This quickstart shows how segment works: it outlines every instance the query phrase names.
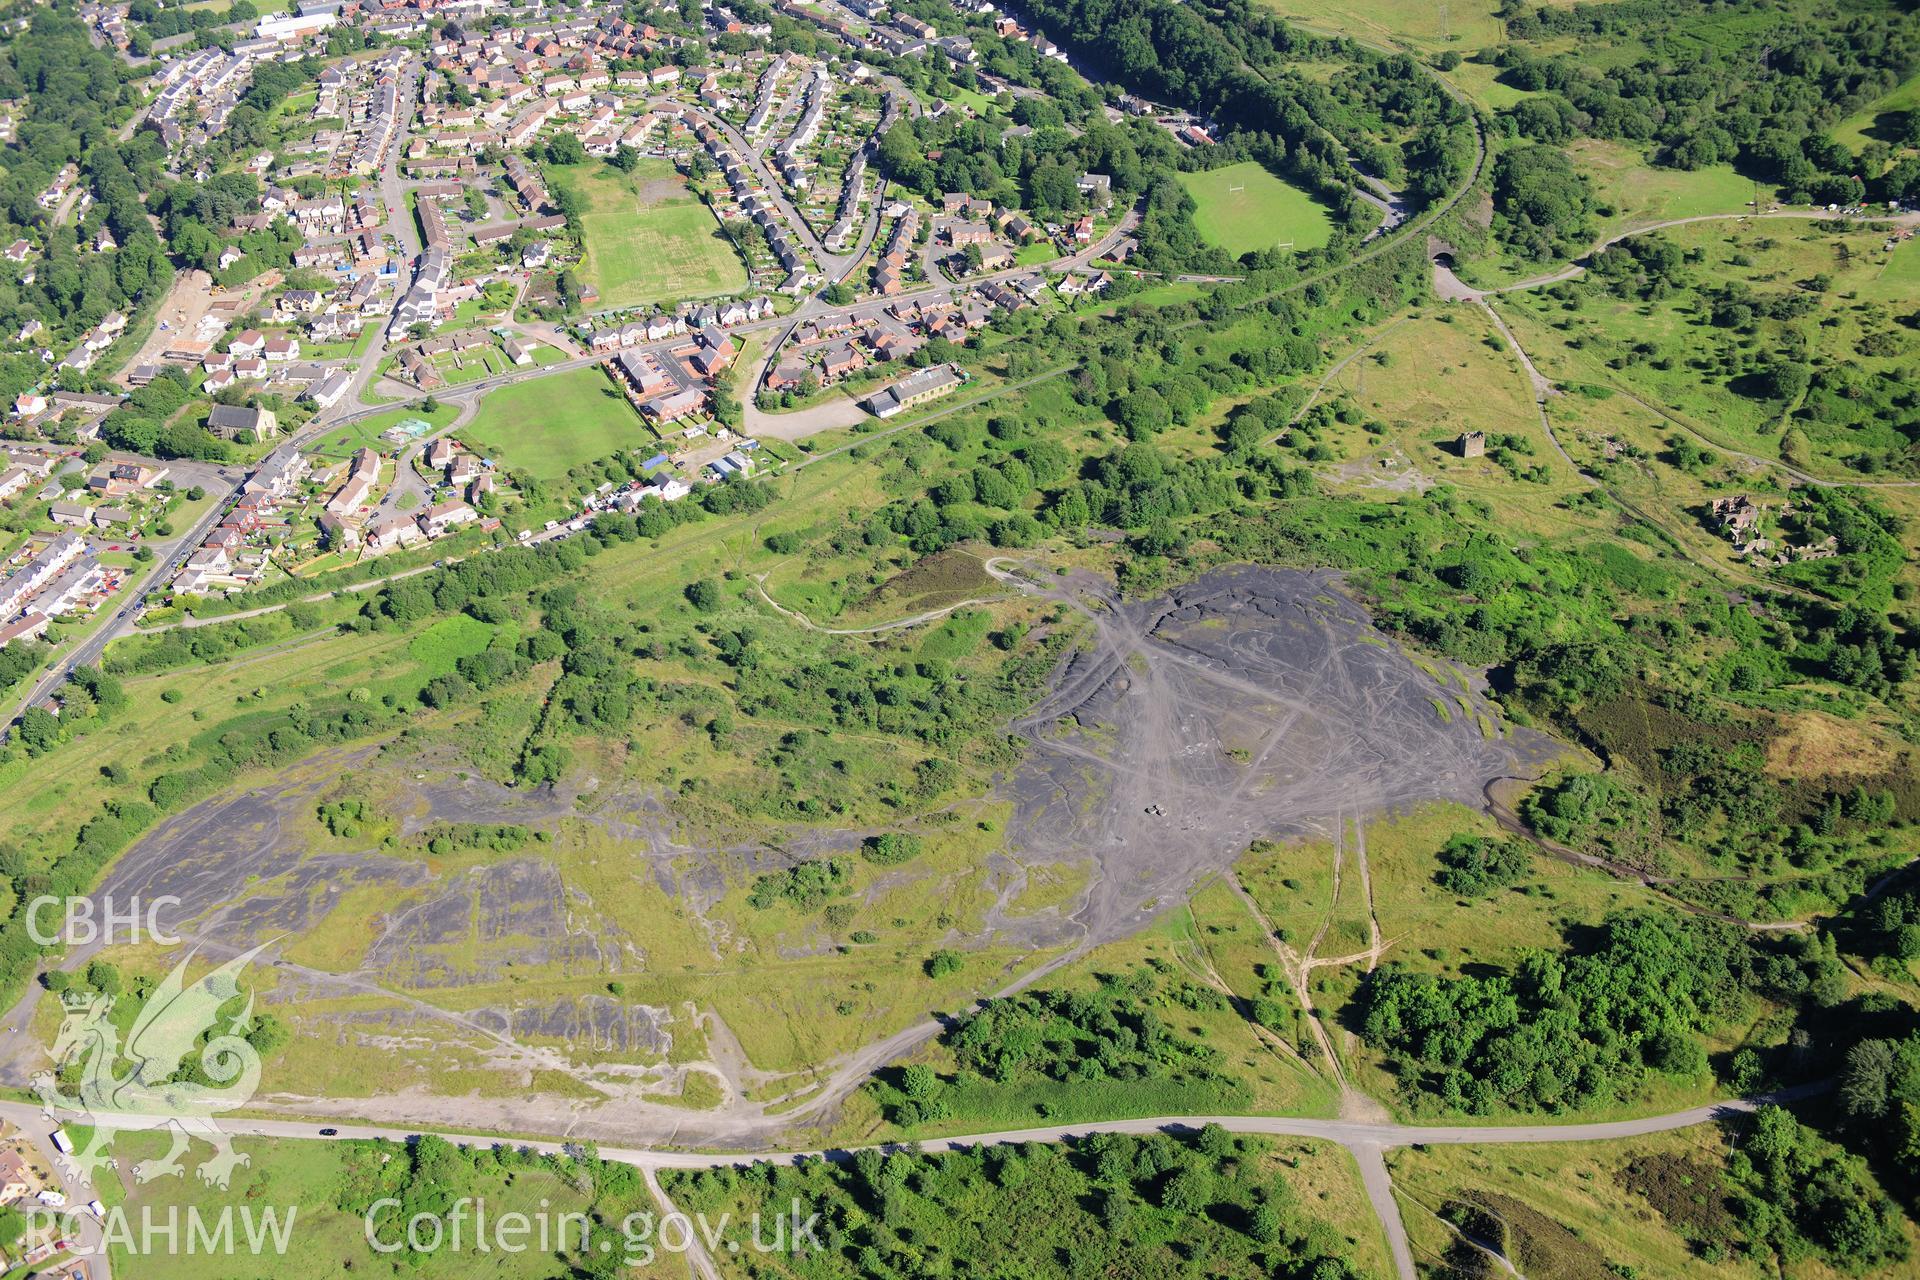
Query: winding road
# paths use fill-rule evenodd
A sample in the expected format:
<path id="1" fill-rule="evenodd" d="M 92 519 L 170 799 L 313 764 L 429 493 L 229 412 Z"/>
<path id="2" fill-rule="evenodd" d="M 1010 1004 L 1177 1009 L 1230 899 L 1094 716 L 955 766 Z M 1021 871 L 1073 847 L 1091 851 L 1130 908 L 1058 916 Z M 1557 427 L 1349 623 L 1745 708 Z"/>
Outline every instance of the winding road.
<path id="1" fill-rule="evenodd" d="M 1607 249 L 1626 240 L 1668 228 L 1714 221 L 1792 220 L 1849 221 L 1884 223 L 1907 228 L 1920 227 L 1920 211 L 1877 216 L 1816 209 L 1795 210 L 1745 211 L 1696 215 L 1633 225 L 1599 239 L 1582 255 L 1558 270 L 1505 285 L 1476 288 L 1460 280 L 1450 268 L 1436 262 L 1436 290 L 1443 300 L 1479 301 L 1491 295 L 1542 288 L 1577 278 L 1588 270 L 1593 260 Z"/>
<path id="2" fill-rule="evenodd" d="M 808 630 L 830 635 L 856 636 L 882 634 L 913 627 L 944 617 L 960 609 L 995 602 L 999 597 L 971 598 L 889 622 L 858 628 L 832 628 L 820 626 L 798 611 L 779 604 L 765 589 L 766 574 L 762 574 L 755 577 L 756 589 L 763 602 L 780 614 Z"/>
<path id="3" fill-rule="evenodd" d="M 1699 1125 L 1750 1112 L 1764 1101 L 1787 1101 L 1813 1091 L 1802 1090 L 1768 1099 L 1723 1101 L 1638 1119 L 1587 1124 L 1413 1125 L 1369 1118 L 1173 1115 L 971 1133 L 879 1147 L 939 1151 L 1002 1143 L 1069 1141 L 1093 1134 L 1188 1133 L 1213 1124 L 1238 1134 L 1295 1137 L 1338 1143 L 1353 1155 L 1371 1205 L 1383 1224 L 1398 1280 L 1415 1280 L 1413 1259 L 1385 1162 L 1385 1152 L 1415 1144 L 1448 1145 L 1613 1141 Z M 639 1167 L 657 1201 L 672 1207 L 656 1176 L 660 1171 L 717 1168 L 752 1161 L 792 1162 L 847 1158 L 851 1150 L 800 1150 L 752 1145 L 807 1116 L 819 1114 L 855 1090 L 876 1070 L 936 1035 L 941 1025 L 928 1019 L 844 1056 L 820 1088 L 795 1107 L 742 1134 L 741 1151 L 705 1152 L 656 1147 L 600 1147 L 600 1156 Z M 791 438 L 865 419 L 837 405 L 776 416 L 759 412 L 751 403 L 751 392 L 801 319 L 839 312 L 815 295 L 791 315 L 744 326 L 735 332 L 782 329 L 748 383 L 747 425 L 754 433 Z M 219 518 L 226 503 L 220 501 L 86 643 L 37 685 L 32 697 L 45 697 L 86 653 L 91 661 Z M 333 1137 L 405 1140 L 423 1129 L 405 1125 L 335 1123 L 325 1119 L 223 1117 L 219 1127 L 234 1136 L 325 1141 Z M 1372 241 L 1349 259 L 1275 289 L 1288 294 L 1338 276 L 1419 236 L 1472 188 L 1485 166 L 1487 145 L 1475 119 L 1477 154 L 1471 173 L 1449 197 Z M 1451 279 L 1458 291 L 1442 294 L 1488 307 L 1491 294 L 1542 286 L 1578 276 L 1595 253 L 1634 234 L 1717 217 L 1794 217 L 1814 214 L 1705 215 L 1622 231 L 1558 273 L 1490 290 L 1472 290 L 1436 264 L 1436 280 Z M 359 406 L 354 401 L 385 353 L 383 344 L 368 354 L 340 411 L 324 413 L 292 439 L 301 444 L 343 425 L 391 411 L 393 405 Z M 582 356 L 467 384 L 439 393 L 441 400 L 471 404 L 492 389 L 601 362 L 601 356 Z M 482 1146 L 505 1142 L 554 1153 L 579 1140 L 567 1135 L 534 1137 L 441 1131 L 455 1141 Z M 769 605 L 802 625 L 841 634 L 865 634 L 923 624 L 975 601 L 967 601 L 871 628 L 828 630 L 775 603 L 760 587 Z M 1133 228 L 1132 214 L 1098 244 L 1043 268 L 1057 273 L 1094 260 Z M 0 1116 L 39 1136 L 49 1128 L 39 1106 L 0 1101 Z M 1527 370 L 1544 415 L 1551 384 L 1534 367 L 1498 315 L 1493 318 Z M 922 424 L 937 414 L 853 441 L 799 463 L 804 467 Z M 1012 994 L 1079 958 L 1076 949 L 1026 973 L 998 994 Z M 951 413 L 1064 372 L 1055 368 L 942 409 Z M 761 154 L 723 122 L 714 121 L 758 174 Z M 350 1109 L 348 1100 L 303 1099 L 300 1110 L 317 1115 Z M 102 1125 L 152 1127 L 153 1117 L 95 1117 Z M 789 206 L 790 220 L 823 262 L 829 260 Z M 387 193 L 396 226 L 406 221 L 404 200 Z M 1322 387 L 1364 349 L 1364 344 L 1328 372 Z M 910 298 L 950 291 L 951 286 L 933 286 L 903 296 Z M 696 1272 L 714 1276 L 711 1261 L 695 1258 Z M 1030 269 L 1016 268 L 984 279 L 1023 274 Z M 399 155 L 406 136 L 403 126 L 392 153 Z M 776 182 L 763 183 L 783 205 Z M 363 591 L 379 584 L 369 581 L 346 589 Z M 382 186 L 396 171 L 390 162 Z"/>
<path id="4" fill-rule="evenodd" d="M 992 1145 L 1073 1141 L 1097 1134 L 1189 1134 L 1212 1125 L 1240 1135 L 1305 1138 L 1336 1143 L 1353 1154 L 1370 1203 L 1381 1219 L 1399 1280 L 1417 1280 L 1412 1254 L 1383 1157 L 1387 1150 L 1414 1145 L 1480 1145 L 1615 1141 L 1681 1129 L 1745 1115 L 1770 1102 L 1787 1102 L 1813 1095 L 1825 1086 L 1815 1085 L 1753 1099 L 1731 1099 L 1639 1119 L 1580 1124 L 1430 1125 L 1249 1115 L 1171 1115 L 991 1131 L 864 1147 L 708 1152 L 600 1145 L 598 1156 L 640 1168 L 657 1199 L 670 1206 L 656 1179 L 660 1171 L 718 1169 L 759 1162 L 795 1164 L 817 1159 L 846 1160 L 862 1150 L 944 1152 Z M 420 1128 L 226 1116 L 218 1125 L 229 1136 L 322 1141 L 347 1139 L 404 1142 L 424 1131 Z M 507 1145 L 545 1154 L 562 1154 L 577 1145 L 577 1139 L 437 1131 L 450 1141 L 477 1148 Z M 50 1127 L 40 1106 L 0 1101 L 0 1118 L 42 1134 Z M 159 1123 L 154 1116 L 105 1114 L 92 1118 L 101 1127 L 151 1130 Z"/>
<path id="5" fill-rule="evenodd" d="M 1548 443 L 1569 469 L 1595 487 L 1604 487 L 1598 479 L 1575 464 L 1553 428 L 1548 410 L 1549 398 L 1558 393 L 1555 383 L 1541 372 L 1492 302 L 1500 294 L 1538 289 L 1578 278 L 1600 252 L 1623 241 L 1671 227 L 1714 221 L 1767 219 L 1838 220 L 1849 216 L 1821 209 L 1698 215 L 1638 225 L 1598 240 L 1586 255 L 1558 271 L 1502 286 L 1480 289 L 1467 285 L 1437 256 L 1432 263 L 1434 292 L 1442 301 L 1471 303 L 1482 308 L 1526 373 Z M 1920 489 L 1920 480 L 1877 480 L 1863 477 L 1829 478 L 1814 475 L 1781 459 L 1759 455 L 1725 444 L 1669 410 L 1617 386 L 1615 390 L 1636 405 L 1664 419 L 1703 446 L 1752 465 L 1779 469 L 1798 483 L 1824 488 Z M 1920 226 L 1920 211 L 1874 220 L 1908 227 Z"/>
<path id="6" fill-rule="evenodd" d="M 1418 1145 L 1492 1145 L 1625 1140 L 1748 1115 L 1763 1105 L 1793 1103 L 1819 1094 L 1829 1087 L 1823 1083 L 1755 1097 L 1719 1100 L 1668 1113 L 1625 1120 L 1569 1124 L 1435 1125 L 1264 1115 L 1170 1115 L 1039 1126 L 835 1148 L 774 1148 L 733 1151 L 701 1151 L 656 1147 L 599 1146 L 600 1155 L 640 1167 L 687 1170 L 729 1167 L 756 1162 L 797 1163 L 812 1159 L 842 1159 L 867 1149 L 941 1151 L 989 1145 L 1068 1141 L 1099 1133 L 1134 1135 L 1193 1132 L 1213 1124 L 1236 1134 L 1302 1138 L 1388 1149 Z M 558 1151 L 575 1137 L 543 1137 L 308 1120 L 226 1116 L 219 1127 L 230 1136 L 321 1140 L 323 1128 L 337 1130 L 338 1138 L 403 1140 L 429 1130 L 466 1145 L 510 1144 L 538 1151 Z M 44 1117 L 38 1104 L 0 1101 L 0 1119 L 23 1124 Z M 152 1129 L 155 1116 L 102 1114 L 95 1122 L 107 1128 Z"/>

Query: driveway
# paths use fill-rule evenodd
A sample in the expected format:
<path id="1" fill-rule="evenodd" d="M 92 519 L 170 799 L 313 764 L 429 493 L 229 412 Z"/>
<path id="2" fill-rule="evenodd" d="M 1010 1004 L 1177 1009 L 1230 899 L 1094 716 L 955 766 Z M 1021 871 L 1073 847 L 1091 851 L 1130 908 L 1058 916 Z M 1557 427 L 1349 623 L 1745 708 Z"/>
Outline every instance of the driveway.
<path id="1" fill-rule="evenodd" d="M 104 1225 L 82 1207 L 100 1197 L 92 1182 L 75 1176 L 64 1166 L 50 1136 L 57 1127 L 38 1107 L 26 1104 L 9 1104 L 3 1116 L 24 1134 L 34 1146 L 38 1165 L 52 1171 L 55 1183 L 66 1198 L 68 1210 L 77 1210 L 65 1224 L 69 1238 L 79 1245 L 76 1255 L 91 1258 L 89 1280 L 110 1280 L 109 1260 L 103 1249 Z"/>

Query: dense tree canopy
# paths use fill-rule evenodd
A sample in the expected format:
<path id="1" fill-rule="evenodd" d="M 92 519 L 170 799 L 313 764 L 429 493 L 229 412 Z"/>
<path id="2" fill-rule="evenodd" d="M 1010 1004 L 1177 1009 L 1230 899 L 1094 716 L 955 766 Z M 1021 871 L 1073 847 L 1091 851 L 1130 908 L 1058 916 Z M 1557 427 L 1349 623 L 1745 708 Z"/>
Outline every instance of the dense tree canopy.
<path id="1" fill-rule="evenodd" d="M 1530 257 L 1541 259 L 1574 257 L 1584 250 L 1590 237 L 1592 200 L 1586 179 L 1576 171 L 1564 151 L 1548 145 L 1523 145 L 1502 152 L 1495 161 L 1493 194 L 1499 232 L 1505 240 Z"/>
<path id="2" fill-rule="evenodd" d="M 1504 1108 L 1556 1111 L 1628 1098 L 1650 1071 L 1691 1078 L 1704 1072 L 1707 1063 L 1698 1036 L 1732 1019 L 1749 991 L 1786 981 L 1778 957 L 1755 954 L 1736 928 L 1700 919 L 1648 913 L 1611 916 L 1589 948 L 1530 957 L 1516 971 L 1487 976 L 1442 977 L 1395 967 L 1378 972 L 1366 993 L 1365 1038 L 1401 1065 L 1408 1095 L 1448 1109 L 1484 1113 Z"/>
<path id="3" fill-rule="evenodd" d="M 1511 107 L 1505 117 L 1513 129 L 1541 141 L 1560 142 L 1575 132 L 1647 147 L 1658 161 L 1687 169 L 1731 161 L 1756 178 L 1781 184 L 1795 200 L 1848 201 L 1860 198 L 1871 184 L 1896 197 L 1912 180 L 1912 171 L 1873 182 L 1886 157 L 1863 173 L 1860 157 L 1830 139 L 1824 128 L 1920 70 L 1920 33 L 1906 4 L 1866 3 L 1830 16 L 1749 0 L 1723 4 L 1672 4 L 1662 0 L 1618 0 L 1612 3 L 1516 7 L 1506 21 L 1511 42 L 1496 55 L 1506 83 L 1544 96 Z M 1615 40 L 1646 52 L 1629 62 L 1586 57 L 1585 52 Z M 1542 55 L 1532 46 L 1572 38 L 1575 52 Z"/>

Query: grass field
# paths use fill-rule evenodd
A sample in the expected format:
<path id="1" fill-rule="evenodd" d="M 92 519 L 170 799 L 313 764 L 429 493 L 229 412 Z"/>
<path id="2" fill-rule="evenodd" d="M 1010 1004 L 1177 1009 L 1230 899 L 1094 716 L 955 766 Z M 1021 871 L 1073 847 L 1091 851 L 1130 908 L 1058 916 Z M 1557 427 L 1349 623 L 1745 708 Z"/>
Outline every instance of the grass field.
<path id="1" fill-rule="evenodd" d="M 540 480 L 558 479 L 580 463 L 653 442 L 655 438 L 622 395 L 598 368 L 584 368 L 515 384 L 487 393 L 473 421 L 459 432 L 469 446 L 499 460 L 507 469 L 522 470 Z"/>
<path id="2" fill-rule="evenodd" d="M 1737 213 L 1747 208 L 1755 195 L 1756 185 L 1724 164 L 1691 171 L 1651 166 L 1631 148 L 1598 140 L 1582 139 L 1567 147 L 1580 169 L 1591 177 L 1597 204 L 1612 211 L 1598 220 L 1601 230 L 1610 232 L 1653 221 L 1717 213 Z M 1758 189 L 1763 200 L 1771 198 L 1771 191 L 1764 187 Z"/>
<path id="3" fill-rule="evenodd" d="M 420 664 L 424 670 L 436 675 L 451 672 L 459 659 L 484 651 L 495 634 L 494 627 L 463 614 L 444 618 L 430 625 L 413 639 L 408 646 L 408 656 Z"/>
<path id="4" fill-rule="evenodd" d="M 1306 29 L 1352 37 L 1365 43 L 1417 50 L 1457 49 L 1464 52 L 1501 42 L 1505 35 L 1503 23 L 1494 15 L 1499 6 L 1488 0 L 1436 5 L 1426 0 L 1267 0 L 1269 7 Z"/>
<path id="5" fill-rule="evenodd" d="M 1495 110 L 1507 108 L 1531 96 L 1531 92 L 1516 88 L 1497 79 L 1503 69 L 1489 62 L 1465 61 L 1445 77 L 1470 98 L 1484 107 Z"/>
<path id="6" fill-rule="evenodd" d="M 424 1278 L 482 1275 L 524 1280 L 556 1275 L 561 1213 L 582 1213 L 595 1203 L 615 1219 L 652 1204 L 643 1189 L 622 1187 L 620 1193 L 597 1198 L 562 1171 L 529 1159 L 504 1169 L 481 1157 L 466 1189 L 496 1223 L 502 1215 L 521 1213 L 554 1226 L 548 1249 L 539 1249 L 536 1231 L 521 1238 L 488 1235 L 484 1253 L 469 1221 L 464 1237 L 457 1245 L 449 1231 L 440 1250 L 425 1254 L 382 1254 L 370 1245 L 366 1213 L 342 1207 L 342 1186 L 350 1180 L 350 1168 L 405 1157 L 402 1148 L 316 1141 L 241 1139 L 234 1146 L 249 1159 L 225 1191 L 205 1186 L 193 1175 L 159 1178 L 128 1191 L 117 1178 L 106 1178 L 101 1192 L 106 1203 L 123 1210 L 132 1229 L 116 1239 L 109 1258 L 118 1273 L 167 1280 L 288 1280 L 292 1277 L 403 1273 Z M 189 1212 L 211 1228 L 230 1210 L 234 1248 L 189 1248 L 185 1235 Z M 158 1134 L 130 1133 L 116 1138 L 113 1151 L 126 1165 L 160 1156 L 167 1144 Z M 619 1273 L 643 1278 L 685 1275 L 685 1261 L 662 1250 L 647 1264 L 636 1250 L 632 1267 Z M 261 1250 L 249 1246 L 244 1223 L 261 1221 L 267 1211 L 289 1226 L 284 1252 L 263 1233 Z M 156 1233 L 148 1249 L 135 1254 L 126 1244 L 142 1239 L 143 1214 L 160 1224 L 177 1212 L 182 1231 L 177 1241 Z M 378 1217 L 373 1230 L 384 1245 L 399 1237 Z M 567 1229 L 569 1245 L 577 1246 L 578 1227 Z M 206 1154 L 198 1146 L 187 1161 Z"/>
<path id="7" fill-rule="evenodd" d="M 1857 151 L 1871 141 L 1896 142 L 1894 131 L 1899 128 L 1902 113 L 1920 110 L 1920 75 L 1909 79 L 1892 91 L 1836 125 L 1830 133 L 1836 142 Z"/>
<path id="8" fill-rule="evenodd" d="M 1058 248 L 1050 241 L 1043 240 L 1022 247 L 1016 251 L 1015 258 L 1016 266 L 1034 266 L 1055 260 L 1060 256 Z"/>
<path id="9" fill-rule="evenodd" d="M 1327 209 L 1307 193 L 1277 177 L 1256 162 L 1248 161 L 1213 170 L 1180 174 L 1180 180 L 1198 205 L 1194 221 L 1203 238 L 1236 256 L 1290 242 L 1295 250 L 1313 249 L 1328 243 L 1335 225 Z"/>
<path id="10" fill-rule="evenodd" d="M 449 387 L 505 373 L 513 367 L 498 347 L 483 347 L 461 353 L 436 356 L 433 363 Z"/>
<path id="11" fill-rule="evenodd" d="M 1465 1193 L 1498 1197 L 1523 1256 L 1515 1261 L 1531 1276 L 1633 1275 L 1681 1280 L 1755 1280 L 1780 1273 L 1796 1280 L 1824 1280 L 1837 1272 L 1816 1258 L 1798 1258 L 1780 1270 L 1727 1252 L 1718 1233 L 1700 1243 L 1723 1245 L 1719 1262 L 1687 1238 L 1669 1217 L 1643 1194 L 1627 1169 L 1635 1160 L 1650 1157 L 1677 1161 L 1699 1176 L 1700 1191 L 1710 1192 L 1709 1176 L 1725 1167 L 1729 1138 L 1717 1125 L 1700 1126 L 1623 1141 L 1487 1146 L 1429 1146 L 1390 1151 L 1388 1161 L 1415 1258 L 1434 1267 L 1456 1237 L 1436 1213 L 1444 1203 Z"/>
<path id="12" fill-rule="evenodd" d="M 381 326 L 369 323 L 350 341 L 323 343 L 302 342 L 303 358 L 318 361 L 357 358 L 367 354 L 381 330 Z"/>
<path id="13" fill-rule="evenodd" d="M 1406 463 L 1430 480 L 1455 485 L 1476 496 L 1500 502 L 1510 517 L 1541 533 L 1564 531 L 1575 518 L 1559 500 L 1584 484 L 1555 456 L 1545 435 L 1523 370 L 1497 337 L 1490 321 L 1480 310 L 1451 308 L 1419 314 L 1381 332 L 1363 356 L 1352 361 L 1322 396 L 1343 394 L 1367 413 L 1367 422 L 1360 427 L 1335 430 L 1330 439 L 1344 460 L 1365 460 L 1364 467 L 1348 467 L 1343 474 L 1372 491 L 1396 481 Z M 1493 458 L 1460 458 L 1453 445 L 1460 433 L 1475 430 L 1520 436 L 1532 450 L 1525 462 L 1547 467 L 1548 482 L 1517 484 Z M 1375 456 L 1394 459 L 1393 468 L 1380 468 Z"/>
<path id="14" fill-rule="evenodd" d="M 1890 256 L 1877 281 L 1881 286 L 1902 288 L 1920 287 L 1920 239 L 1909 239 L 1897 248 Z"/>
<path id="15" fill-rule="evenodd" d="M 582 274 L 598 291 L 601 308 L 634 306 L 662 300 L 720 295 L 745 287 L 746 271 L 710 212 L 690 192 L 668 163 L 645 159 L 630 176 L 599 163 L 549 167 L 546 174 L 555 185 L 578 192 L 588 207 L 582 219 L 585 241 Z"/>
<path id="16" fill-rule="evenodd" d="M 979 91 L 955 85 L 950 87 L 943 96 L 956 105 L 969 109 L 977 116 L 984 116 L 994 108 L 994 100 Z"/>
<path id="17" fill-rule="evenodd" d="M 1571 308 L 1544 290 L 1506 294 L 1500 306 L 1541 371 L 1565 383 L 1599 383 L 1618 387 L 1677 415 L 1717 446 L 1778 458 L 1783 445 L 1779 402 L 1744 394 L 1718 366 L 1723 358 L 1742 371 L 1757 365 L 1750 342 L 1707 321 L 1698 291 L 1684 288 L 1652 303 L 1606 296 L 1584 297 Z M 1889 253 L 1883 235 L 1868 231 L 1841 234 L 1808 222 L 1743 223 L 1730 219 L 1671 228 L 1659 234 L 1697 258 L 1692 278 L 1701 284 L 1743 283 L 1759 294 L 1780 292 L 1795 283 L 1824 275 L 1831 283 L 1822 291 L 1801 291 L 1814 302 L 1809 317 L 1790 323 L 1763 321 L 1760 332 L 1768 343 L 1783 341 L 1790 326 L 1820 359 L 1845 360 L 1861 371 L 1893 373 L 1911 358 L 1910 339 L 1888 319 L 1912 292 L 1910 246 Z M 1903 438 L 1884 419 L 1855 426 L 1797 417 L 1793 422 L 1808 438 L 1806 464 L 1817 473 L 1844 470 L 1858 451 L 1889 455 L 1903 448 Z M 1875 332 L 1892 345 L 1871 354 L 1861 346 Z M 1631 348 L 1645 357 L 1615 364 Z"/>
<path id="18" fill-rule="evenodd" d="M 369 447 L 383 454 L 391 453 L 394 447 L 380 438 L 383 433 L 408 418 L 423 418 L 437 428 L 448 425 L 458 413 L 457 405 L 439 404 L 432 413 L 421 413 L 418 402 L 414 401 L 392 410 L 365 418 L 328 432 L 312 451 L 319 455 L 335 458 L 346 458 L 359 448 Z"/>

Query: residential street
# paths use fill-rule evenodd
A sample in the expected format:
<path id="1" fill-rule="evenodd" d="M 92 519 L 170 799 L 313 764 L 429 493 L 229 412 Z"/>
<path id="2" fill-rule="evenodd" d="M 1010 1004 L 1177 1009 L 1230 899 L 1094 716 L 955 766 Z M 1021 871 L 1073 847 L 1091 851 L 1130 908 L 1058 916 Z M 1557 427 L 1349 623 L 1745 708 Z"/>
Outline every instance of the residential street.
<path id="1" fill-rule="evenodd" d="M 100 1247 L 104 1237 L 104 1225 L 83 1208 L 88 1203 L 100 1198 L 97 1188 L 85 1180 L 75 1176 L 65 1164 L 51 1140 L 52 1131 L 61 1126 L 50 1120 L 39 1107 L 26 1104 L 9 1103 L 0 1113 L 32 1141 L 39 1164 L 52 1171 L 67 1202 L 66 1208 L 72 1210 L 70 1238 L 79 1246 L 78 1255 L 98 1259 L 89 1274 L 89 1280 L 110 1280 L 110 1259 Z"/>
<path id="2" fill-rule="evenodd" d="M 0 1200 L 20 1212 L 0 1272 L 37 1280 L 297 1280 L 368 1274 L 691 1277 L 1285 1276 L 1918 1280 L 1920 1158 L 1897 1122 L 1920 1113 L 1920 996 L 1903 984 L 1920 920 L 1919 548 L 1920 36 L 1910 6 L 1639 6 L 1625 23 L 1547 9 L 775 0 L 769 5 L 295 3 L 233 11 L 104 0 L 16 13 L 0 127 L 9 173 L 5 608 L 13 1004 L 0 1019 Z"/>
<path id="3" fill-rule="evenodd" d="M 407 145 L 418 104 L 418 67 L 410 61 L 400 83 L 399 99 L 406 106 L 379 172 L 379 190 L 388 228 L 398 240 L 405 263 L 410 264 L 423 251 L 415 219 L 406 202 L 400 164 Z M 379 321 L 382 330 L 355 367 L 350 385 L 338 405 L 355 406 L 392 350 L 384 332 L 407 289 L 404 278 L 395 290 L 393 313 Z M 330 411 L 322 411 L 308 427 L 327 419 L 332 426 Z"/>
<path id="4" fill-rule="evenodd" d="M 13 723 L 30 707 L 45 702 L 77 667 L 97 664 L 109 643 L 130 628 L 152 593 L 164 586 L 225 515 L 240 481 L 236 474 L 215 472 L 225 483 L 224 491 L 213 488 L 210 476 L 209 491 L 218 495 L 208 510 L 192 528 L 184 531 L 150 564 L 136 586 L 123 593 L 106 618 L 98 620 L 86 639 L 55 661 L 13 709 L 6 722 Z"/>

